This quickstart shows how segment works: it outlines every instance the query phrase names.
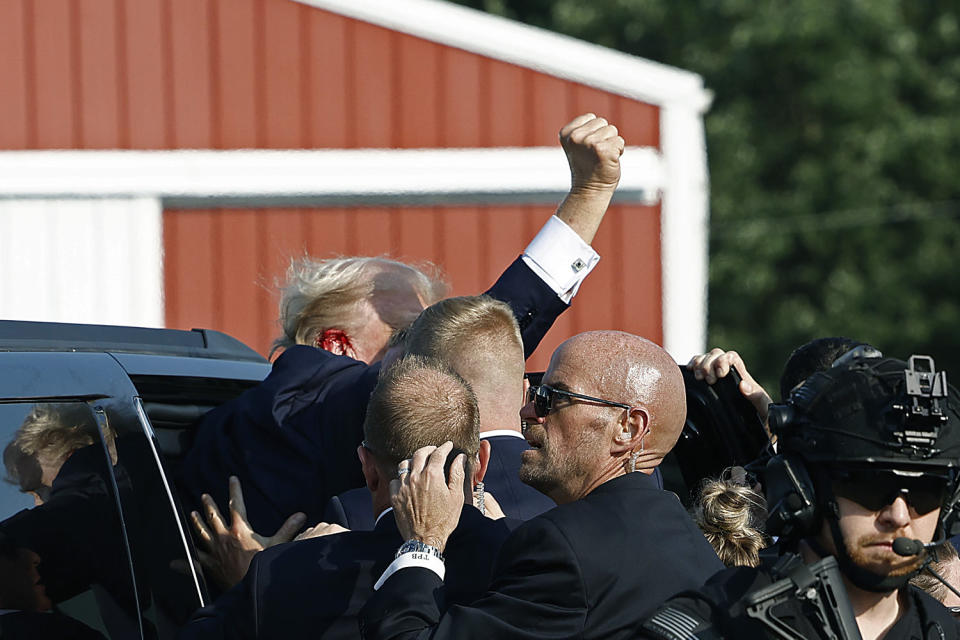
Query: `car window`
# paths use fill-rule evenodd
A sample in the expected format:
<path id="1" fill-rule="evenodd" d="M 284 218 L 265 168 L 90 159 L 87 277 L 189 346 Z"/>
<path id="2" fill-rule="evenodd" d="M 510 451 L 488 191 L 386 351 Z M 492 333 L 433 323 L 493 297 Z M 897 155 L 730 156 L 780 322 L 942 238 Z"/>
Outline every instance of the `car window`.
<path id="1" fill-rule="evenodd" d="M 128 638 L 141 636 L 139 608 L 113 473 L 118 460 L 115 434 L 87 403 L 79 402 L 0 403 L 0 446 L 3 452 L 3 480 L 0 484 L 0 635 L 4 638 Z"/>

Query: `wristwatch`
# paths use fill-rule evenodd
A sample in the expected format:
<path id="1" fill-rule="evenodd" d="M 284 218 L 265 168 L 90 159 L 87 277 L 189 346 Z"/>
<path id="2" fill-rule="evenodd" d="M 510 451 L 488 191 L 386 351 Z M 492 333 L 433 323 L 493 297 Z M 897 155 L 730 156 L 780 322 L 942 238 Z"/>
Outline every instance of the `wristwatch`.
<path id="1" fill-rule="evenodd" d="M 415 539 L 411 539 L 403 543 L 398 550 L 395 557 L 398 558 L 402 555 L 408 553 L 423 554 L 429 557 L 438 559 L 443 563 L 444 557 L 442 553 L 438 548 Z"/>

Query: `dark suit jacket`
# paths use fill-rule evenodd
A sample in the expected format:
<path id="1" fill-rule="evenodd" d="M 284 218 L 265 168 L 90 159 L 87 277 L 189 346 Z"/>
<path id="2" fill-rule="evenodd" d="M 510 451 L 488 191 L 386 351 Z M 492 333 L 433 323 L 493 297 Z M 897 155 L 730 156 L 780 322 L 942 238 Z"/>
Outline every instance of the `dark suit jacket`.
<path id="1" fill-rule="evenodd" d="M 521 453 L 529 447 L 524 438 L 507 435 L 496 435 L 484 439 L 491 443 L 491 455 L 484 481 L 485 489 L 493 494 L 507 517 L 520 520 L 527 520 L 556 506 L 554 502 L 538 491 L 520 481 L 519 472 Z M 352 530 L 372 530 L 374 523 L 373 509 L 369 491 L 364 488 L 351 490 L 333 497 L 327 505 L 322 520 L 329 523 L 335 523 Z"/>
<path id="2" fill-rule="evenodd" d="M 362 426 L 368 400 L 379 375 L 379 364 L 371 365 L 307 346 L 295 346 L 286 350 L 275 362 L 272 371 L 261 384 L 206 415 L 198 427 L 195 443 L 184 461 L 180 482 L 188 508 L 198 508 L 201 493 L 209 493 L 221 508 L 226 508 L 228 475 L 237 475 L 242 483 L 249 521 L 256 531 L 270 535 L 295 511 L 305 512 L 310 523 L 321 519 L 324 507 L 333 495 L 365 485 L 355 451 L 362 439 Z M 519 257 L 487 293 L 508 303 L 519 320 L 526 355 L 531 354 L 558 315 L 568 307 Z"/>
<path id="3" fill-rule="evenodd" d="M 359 632 L 356 614 L 373 591 L 373 586 L 385 568 L 389 565 L 402 541 L 392 514 L 388 512 L 371 532 L 354 531 L 282 545 L 265 550 L 257 555 L 243 581 L 216 601 L 214 605 L 200 609 L 181 633 L 181 639 L 272 638 L 284 639 L 308 636 L 318 638 L 358 638 Z M 458 527 L 451 536 L 446 549 L 447 595 L 453 602 L 470 602 L 485 591 L 497 551 L 515 523 L 486 519 L 473 506 L 464 506 Z"/>
<path id="4" fill-rule="evenodd" d="M 489 592 L 469 606 L 454 605 L 443 611 L 433 592 L 444 585 L 431 570 L 417 567 L 401 569 L 393 574 L 370 599 L 359 616 L 364 639 L 410 638 L 427 629 L 433 640 L 444 638 L 630 638 L 639 622 L 672 594 L 699 587 L 706 579 L 724 567 L 674 495 L 656 488 L 655 479 L 641 473 L 631 473 L 604 483 L 581 500 L 562 505 L 521 525 L 502 546 Z"/>

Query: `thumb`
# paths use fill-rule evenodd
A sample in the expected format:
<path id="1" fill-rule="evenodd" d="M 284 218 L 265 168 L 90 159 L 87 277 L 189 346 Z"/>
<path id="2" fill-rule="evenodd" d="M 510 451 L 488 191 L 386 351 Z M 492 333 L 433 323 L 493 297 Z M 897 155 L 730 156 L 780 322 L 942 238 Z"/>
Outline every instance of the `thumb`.
<path id="1" fill-rule="evenodd" d="M 456 456 L 450 468 L 450 476 L 448 486 L 448 490 L 459 492 L 462 496 L 463 490 L 463 486 L 465 475 L 465 470 L 466 456 L 462 453 Z"/>
<path id="2" fill-rule="evenodd" d="M 270 544 L 273 545 L 290 541 L 297 533 L 306 521 L 306 515 L 303 513 L 295 513 L 288 518 L 272 537 Z"/>

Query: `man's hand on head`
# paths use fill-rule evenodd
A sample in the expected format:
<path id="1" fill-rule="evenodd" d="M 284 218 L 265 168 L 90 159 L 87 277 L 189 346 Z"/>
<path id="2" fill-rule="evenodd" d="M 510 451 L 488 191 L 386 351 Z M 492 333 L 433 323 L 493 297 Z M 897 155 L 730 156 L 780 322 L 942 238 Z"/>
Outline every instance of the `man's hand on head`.
<path id="1" fill-rule="evenodd" d="M 454 447 L 449 441 L 438 447 L 428 446 L 417 450 L 411 459 L 402 461 L 398 467 L 400 471 L 399 478 L 391 481 L 390 486 L 395 517 L 400 532 L 404 540 L 416 540 L 435 547 L 442 552 L 449 537 L 457 525 L 464 502 L 465 454 L 460 454 L 451 462 L 449 482 L 444 472 L 446 459 Z"/>
<path id="2" fill-rule="evenodd" d="M 238 478 L 231 476 L 229 480 L 229 498 L 230 526 L 225 525 L 225 521 L 212 497 L 204 493 L 202 497 L 204 516 L 195 511 L 191 513 L 191 519 L 201 545 L 200 560 L 211 579 L 222 588 L 227 589 L 240 582 L 247 571 L 254 555 L 263 549 L 292 540 L 306 519 L 305 513 L 297 513 L 290 516 L 272 537 L 263 536 L 254 532 L 248 521 L 241 487 Z"/>
<path id="3" fill-rule="evenodd" d="M 724 351 L 718 348 L 714 348 L 709 353 L 694 356 L 687 364 L 687 368 L 693 371 L 695 378 L 704 380 L 709 384 L 715 384 L 718 380 L 727 376 L 732 368 L 737 370 L 741 378 L 739 389 L 743 396 L 751 402 L 761 419 L 766 423 L 768 415 L 768 408 L 772 400 L 762 386 L 757 383 L 747 369 L 742 359 L 736 351 Z"/>

